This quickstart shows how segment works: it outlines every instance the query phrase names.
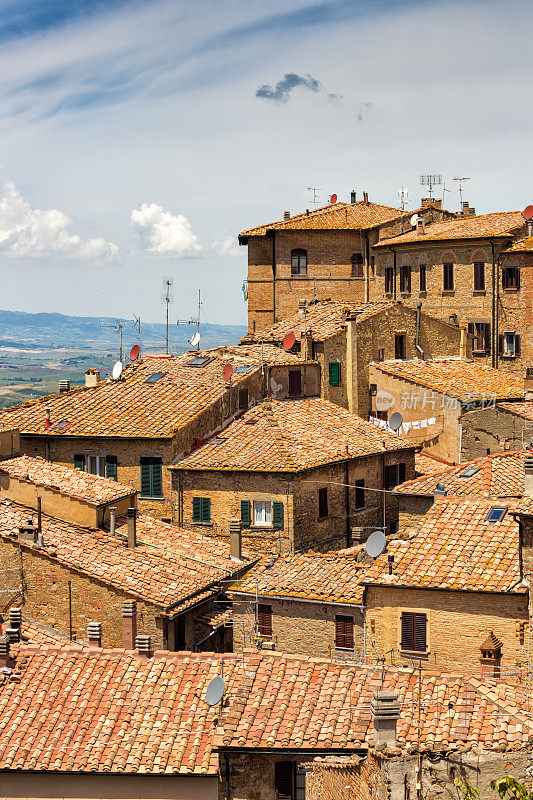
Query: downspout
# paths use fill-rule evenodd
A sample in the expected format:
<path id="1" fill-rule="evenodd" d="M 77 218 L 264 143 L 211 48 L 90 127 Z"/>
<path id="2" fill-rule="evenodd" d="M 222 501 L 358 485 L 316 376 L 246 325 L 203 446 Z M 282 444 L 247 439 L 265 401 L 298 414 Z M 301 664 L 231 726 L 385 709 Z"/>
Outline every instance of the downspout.
<path id="1" fill-rule="evenodd" d="M 272 231 L 272 263 L 273 285 L 272 291 L 273 307 L 273 324 L 277 323 L 276 322 L 276 258 L 276 250 L 275 231 Z"/>
<path id="2" fill-rule="evenodd" d="M 386 503 L 385 480 L 385 458 L 386 446 L 384 442 L 384 450 L 382 456 L 382 489 L 383 487 L 382 496 L 382 521 L 383 531 L 386 536 Z"/>
<path id="3" fill-rule="evenodd" d="M 388 246 L 388 248 L 393 254 L 393 299 L 396 300 L 396 283 L 397 263 L 396 252 L 394 248 Z"/>
<path id="4" fill-rule="evenodd" d="M 351 547 L 352 543 L 351 538 L 350 513 L 349 478 L 349 463 L 347 460 L 345 463 L 345 502 L 346 524 L 346 546 L 347 548 Z"/>
<path id="5" fill-rule="evenodd" d="M 419 344 L 420 336 L 420 332 L 421 312 L 422 304 L 420 301 L 417 305 L 416 314 L 416 332 L 415 347 L 420 355 L 421 359 L 424 359 L 424 352 Z"/>
<path id="6" fill-rule="evenodd" d="M 498 289 L 497 282 L 497 271 L 495 257 L 494 241 L 490 239 L 491 248 L 492 270 L 492 297 L 491 320 L 491 331 L 492 345 L 491 356 L 492 354 L 491 363 L 493 368 L 497 368 L 498 362 L 497 314 L 497 295 Z"/>
<path id="7" fill-rule="evenodd" d="M 225 770 L 226 776 L 225 774 L 226 780 L 226 799 L 224 800 L 231 800 L 230 795 L 230 780 L 229 763 L 229 759 L 227 755 L 225 755 Z"/>
<path id="8" fill-rule="evenodd" d="M 181 476 L 178 471 L 177 480 L 178 478 L 177 487 L 177 493 L 178 515 L 178 527 L 182 528 L 181 509 L 181 501 L 182 497 L 181 488 Z"/>
<path id="9" fill-rule="evenodd" d="M 365 268 L 365 303 L 369 303 L 369 271 L 370 267 L 369 248 L 369 241 L 368 234 L 364 234 L 365 244 L 364 256 Z"/>

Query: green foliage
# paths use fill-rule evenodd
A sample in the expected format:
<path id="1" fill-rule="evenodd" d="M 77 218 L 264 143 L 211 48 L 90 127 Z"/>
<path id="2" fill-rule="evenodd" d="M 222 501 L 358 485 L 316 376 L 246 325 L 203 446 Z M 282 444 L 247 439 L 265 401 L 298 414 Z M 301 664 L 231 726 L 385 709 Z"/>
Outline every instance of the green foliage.
<path id="1" fill-rule="evenodd" d="M 479 790 L 473 786 L 471 782 L 467 779 L 463 780 L 456 778 L 454 783 L 457 788 L 460 795 L 464 800 L 475 800 L 475 798 L 479 796 Z"/>
<path id="2" fill-rule="evenodd" d="M 510 775 L 490 782 L 491 788 L 498 792 L 500 798 L 504 798 L 509 795 L 510 800 L 533 800 L 533 793 L 528 791 L 526 787 L 518 782 L 514 777 Z"/>

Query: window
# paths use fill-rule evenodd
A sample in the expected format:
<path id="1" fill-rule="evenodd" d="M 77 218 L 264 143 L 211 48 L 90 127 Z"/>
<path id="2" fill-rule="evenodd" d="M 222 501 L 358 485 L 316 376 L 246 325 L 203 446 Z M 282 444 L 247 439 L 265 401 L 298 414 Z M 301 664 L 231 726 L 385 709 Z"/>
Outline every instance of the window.
<path id="1" fill-rule="evenodd" d="M 363 479 L 355 481 L 355 508 L 359 509 L 365 506 L 365 489 L 364 491 L 365 482 Z"/>
<path id="2" fill-rule="evenodd" d="M 274 784 L 275 794 L 275 800 L 295 800 L 294 791 L 294 762 L 287 761 L 275 762 Z"/>
<path id="3" fill-rule="evenodd" d="M 106 478 L 118 481 L 117 467 L 118 465 L 116 456 L 106 456 L 105 461 L 105 470 Z"/>
<path id="4" fill-rule="evenodd" d="M 198 523 L 207 523 L 211 522 L 211 502 L 210 498 L 200 497 L 193 497 L 193 508 L 192 521 Z"/>
<path id="5" fill-rule="evenodd" d="M 273 632 L 272 625 L 272 607 L 267 604 L 257 604 L 257 625 L 258 633 L 262 636 L 271 637 Z"/>
<path id="6" fill-rule="evenodd" d="M 486 521 L 493 524 L 498 522 L 502 520 L 505 515 L 507 511 L 507 507 L 492 507 L 489 512 L 487 516 Z"/>
<path id="7" fill-rule="evenodd" d="M 419 292 L 427 292 L 426 285 L 426 281 L 427 269 L 426 264 L 420 264 L 419 271 Z"/>
<path id="8" fill-rule="evenodd" d="M 385 294 L 392 294 L 394 286 L 394 274 L 393 267 L 386 267 L 385 270 Z"/>
<path id="9" fill-rule="evenodd" d="M 208 357 L 197 357 L 188 362 L 187 362 L 186 366 L 197 367 L 202 367 L 209 363 L 212 359 Z"/>
<path id="10" fill-rule="evenodd" d="M 354 646 L 354 624 L 353 617 L 341 615 L 335 615 L 335 647 L 340 648 L 353 650 Z"/>
<path id="11" fill-rule="evenodd" d="M 327 488 L 320 488 L 318 494 L 319 518 L 328 517 L 328 505 Z"/>
<path id="12" fill-rule="evenodd" d="M 247 500 L 243 500 L 241 503 L 241 522 L 244 527 L 250 527 L 251 523 L 251 501 Z"/>
<path id="13" fill-rule="evenodd" d="M 443 263 L 443 291 L 454 291 L 454 267 L 453 263 Z"/>
<path id="14" fill-rule="evenodd" d="M 520 336 L 514 332 L 505 332 L 499 335 L 499 353 L 501 356 L 511 358 L 520 356 L 521 351 L 520 340 Z"/>
<path id="15" fill-rule="evenodd" d="M 300 396 L 302 393 L 301 374 L 301 370 L 289 370 L 289 396 Z"/>
<path id="16" fill-rule="evenodd" d="M 162 457 L 141 457 L 140 461 L 141 471 L 141 495 L 145 497 L 151 497 L 158 498 L 163 496 L 162 487 Z"/>
<path id="17" fill-rule="evenodd" d="M 154 373 L 149 376 L 146 380 L 145 383 L 153 383 L 157 381 L 165 375 L 167 373 L 162 373 L 158 372 L 160 373 Z"/>
<path id="18" fill-rule="evenodd" d="M 270 501 L 254 501 L 253 505 L 254 513 L 254 526 L 271 526 L 272 522 L 272 505 Z"/>
<path id="19" fill-rule="evenodd" d="M 405 359 L 405 335 L 401 334 L 402 335 L 395 335 L 395 359 Z"/>
<path id="20" fill-rule="evenodd" d="M 252 366 L 242 365 L 234 368 L 233 372 L 235 373 L 233 374 L 244 374 L 249 372 L 252 368 Z"/>
<path id="21" fill-rule="evenodd" d="M 462 472 L 457 476 L 463 478 L 467 478 L 471 477 L 477 473 L 481 469 L 478 467 L 469 467 L 471 468 L 467 468 L 464 472 Z"/>
<path id="22" fill-rule="evenodd" d="M 384 348 L 380 348 L 379 350 L 378 348 L 376 360 L 377 362 L 381 362 L 385 360 L 385 352 Z"/>
<path id="23" fill-rule="evenodd" d="M 307 275 L 307 251 L 302 249 L 294 249 L 291 253 L 291 275 Z"/>
<path id="24" fill-rule="evenodd" d="M 84 470 L 85 466 L 85 456 L 82 454 L 76 454 L 78 455 L 74 455 L 74 465 L 76 469 Z"/>
<path id="25" fill-rule="evenodd" d="M 427 638 L 426 634 L 427 620 L 426 615 L 422 613 L 406 612 L 402 612 L 401 617 L 401 650 L 420 652 L 426 653 L 427 647 Z"/>
<path id="26" fill-rule="evenodd" d="M 515 267 L 506 267 L 502 269 L 502 289 L 511 289 L 518 290 L 520 287 L 520 272 L 519 268 Z"/>
<path id="27" fill-rule="evenodd" d="M 238 398 L 238 404 L 239 410 L 247 409 L 249 404 L 248 395 L 248 388 L 239 389 Z"/>
<path id="28" fill-rule="evenodd" d="M 386 465 L 384 479 L 385 484 L 384 488 L 390 489 L 404 482 L 406 478 L 406 464 L 402 462 L 397 464 Z"/>
<path id="29" fill-rule="evenodd" d="M 411 265 L 403 265 L 400 269 L 400 292 L 405 293 L 411 293 Z"/>
<path id="30" fill-rule="evenodd" d="M 91 474 L 100 476 L 105 477 L 105 457 L 100 456 L 88 455 L 85 460 L 86 466 L 86 471 Z"/>
<path id="31" fill-rule="evenodd" d="M 476 322 L 468 324 L 468 332 L 473 335 L 473 351 L 479 353 L 483 353 L 487 354 L 491 352 L 491 342 L 490 344 L 491 330 L 490 323 Z"/>
<path id="32" fill-rule="evenodd" d="M 474 291 L 480 291 L 485 290 L 485 262 L 474 262 Z"/>
<path id="33" fill-rule="evenodd" d="M 341 373 L 341 364 L 338 362 L 329 362 L 329 384 L 332 386 L 339 386 L 341 381 L 340 379 Z"/>
<path id="34" fill-rule="evenodd" d="M 353 277 L 360 278 L 364 277 L 364 272 L 363 268 L 364 266 L 363 253 L 354 253 L 351 257 L 351 276 Z"/>

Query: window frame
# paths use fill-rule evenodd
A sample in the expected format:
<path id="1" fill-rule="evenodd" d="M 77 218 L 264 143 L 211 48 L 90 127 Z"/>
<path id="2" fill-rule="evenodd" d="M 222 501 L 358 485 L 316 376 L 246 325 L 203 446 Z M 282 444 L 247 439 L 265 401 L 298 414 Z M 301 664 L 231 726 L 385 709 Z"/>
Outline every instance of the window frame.
<path id="1" fill-rule="evenodd" d="M 238 410 L 247 410 L 249 406 L 249 392 L 248 387 L 241 387 L 238 391 Z"/>
<path id="2" fill-rule="evenodd" d="M 192 501 L 192 513 L 191 517 L 194 524 L 211 524 L 211 498 L 200 496 L 193 496 Z M 196 509 L 196 508 L 198 509 L 198 514 Z"/>
<path id="3" fill-rule="evenodd" d="M 412 268 L 410 264 L 406 265 L 402 265 L 400 268 L 400 293 L 405 294 L 411 294 L 411 280 Z"/>
<path id="4" fill-rule="evenodd" d="M 298 276 L 307 276 L 308 260 L 307 250 L 302 248 L 295 248 L 291 250 L 291 277 Z"/>
<path id="5" fill-rule="evenodd" d="M 350 258 L 351 268 L 351 278 L 364 278 L 364 257 L 362 252 L 354 252 Z"/>
<path id="6" fill-rule="evenodd" d="M 273 620 L 272 605 L 267 603 L 257 603 L 256 608 L 256 623 L 258 635 L 267 638 L 271 638 L 273 634 Z M 266 617 L 266 624 L 263 623 L 264 617 Z"/>
<path id="7" fill-rule="evenodd" d="M 428 629 L 429 617 L 427 613 L 416 610 L 400 610 L 399 630 L 400 636 L 399 648 L 400 652 L 417 653 L 427 655 L 429 648 L 429 640 Z M 423 618 L 424 630 L 423 636 L 424 644 L 423 648 L 417 645 L 417 630 L 416 625 L 422 625 Z M 411 632 L 407 629 L 409 622 L 411 623 Z M 419 638 L 421 632 L 419 627 L 418 634 Z M 410 633 L 409 639 L 406 635 Z"/>
<path id="8" fill-rule="evenodd" d="M 502 285 L 502 289 L 508 291 L 519 291 L 520 289 L 521 278 L 520 273 L 520 268 L 515 266 L 502 267 L 502 273 L 501 277 Z M 512 274 L 515 280 L 510 281 L 509 279 Z"/>
<path id="9" fill-rule="evenodd" d="M 365 483 L 364 479 L 358 479 L 354 481 L 355 491 L 355 497 L 354 501 L 355 509 L 365 508 L 366 504 Z"/>
<path id="10" fill-rule="evenodd" d="M 288 380 L 289 384 L 288 389 L 288 397 L 300 397 L 302 394 L 302 369 L 289 369 L 288 374 Z M 299 391 L 294 391 L 294 386 L 290 384 L 292 384 L 296 379 L 291 376 L 299 376 L 296 382 L 298 387 L 299 387 Z"/>
<path id="11" fill-rule="evenodd" d="M 393 267 L 385 267 L 384 284 L 384 288 L 385 294 L 393 294 L 394 288 L 394 271 Z"/>
<path id="12" fill-rule="evenodd" d="M 354 651 L 355 642 L 354 629 L 355 625 L 353 616 L 349 615 L 335 614 L 335 649 Z"/>
<path id="13" fill-rule="evenodd" d="M 473 261 L 473 291 L 478 292 L 486 290 L 486 262 L 478 261 Z"/>
<path id="14" fill-rule="evenodd" d="M 318 489 L 318 519 L 324 519 L 329 516 L 328 501 L 328 492 L 327 487 L 323 487 Z"/>
<path id="15" fill-rule="evenodd" d="M 427 264 L 419 264 L 419 293 L 423 293 L 427 292 Z"/>
<path id="16" fill-rule="evenodd" d="M 473 322 L 468 323 L 468 331 L 473 337 L 473 342 L 472 349 L 473 353 L 483 354 L 487 355 L 491 353 L 491 328 L 490 323 L 473 321 Z M 482 328 L 482 334 L 479 332 Z"/>
<path id="17" fill-rule="evenodd" d="M 271 528 L 273 524 L 273 514 L 272 501 L 268 500 L 253 500 L 252 507 L 252 513 L 253 527 L 260 527 L 262 528 L 266 527 Z"/>
<path id="18" fill-rule="evenodd" d="M 163 458 L 160 456 L 141 456 L 139 461 L 141 484 L 140 498 L 158 499 L 159 500 L 164 498 L 163 485 Z M 143 493 L 143 466 L 147 467 L 151 467 L 149 480 L 150 488 L 150 494 Z M 160 482 L 161 488 L 161 493 L 156 495 L 153 491 L 154 485 L 154 477 L 155 475 Z M 153 470 L 158 467 L 157 475 Z"/>
<path id="19" fill-rule="evenodd" d="M 84 454 L 84 471 L 90 474 L 100 477 L 106 477 L 106 456 L 101 455 L 89 454 Z M 89 469 L 90 460 L 95 458 L 97 466 L 97 471 L 93 472 Z M 103 471 L 101 473 L 100 469 L 103 467 Z"/>
<path id="20" fill-rule="evenodd" d="M 505 358 L 519 358 L 521 354 L 521 339 L 520 334 L 516 333 L 516 331 L 503 331 L 499 336 L 499 344 L 498 342 L 499 355 Z M 510 336 L 512 339 L 512 348 L 509 347 Z"/>
<path id="21" fill-rule="evenodd" d="M 394 488 L 402 483 L 406 480 L 406 462 L 397 462 L 395 463 L 385 465 L 383 480 L 384 486 L 383 488 L 387 490 Z M 388 477 L 392 475 L 393 471 L 395 474 L 392 480 L 397 482 L 391 482 Z"/>
<path id="22" fill-rule="evenodd" d="M 394 340 L 395 346 L 395 360 L 406 360 L 406 338 L 405 334 L 395 334 Z M 401 348 L 398 346 L 401 342 Z M 401 352 L 401 355 L 398 354 Z"/>
<path id="23" fill-rule="evenodd" d="M 443 292 L 450 292 L 455 290 L 454 277 L 454 262 L 443 262 Z"/>

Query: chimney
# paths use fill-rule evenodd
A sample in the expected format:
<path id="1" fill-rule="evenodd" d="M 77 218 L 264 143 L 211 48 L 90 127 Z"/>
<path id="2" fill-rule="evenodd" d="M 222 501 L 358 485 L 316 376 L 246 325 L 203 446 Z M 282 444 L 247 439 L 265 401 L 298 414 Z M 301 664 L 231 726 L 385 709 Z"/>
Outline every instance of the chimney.
<path id="1" fill-rule="evenodd" d="M 89 647 L 94 648 L 101 648 L 102 644 L 102 627 L 101 623 L 97 622 L 90 622 L 87 628 L 87 632 Z"/>
<path id="2" fill-rule="evenodd" d="M 374 722 L 374 743 L 396 746 L 396 732 L 397 722 L 400 716 L 400 706 L 397 692 L 391 691 L 378 690 L 373 693 L 371 704 L 371 712 Z"/>
<path id="3" fill-rule="evenodd" d="M 434 199 L 433 201 L 433 205 L 438 209 L 442 209 L 442 199 Z"/>
<path id="4" fill-rule="evenodd" d="M 231 519 L 229 523 L 230 554 L 231 560 L 241 562 L 243 561 L 242 554 L 242 538 L 241 521 L 237 519 Z"/>
<path id="5" fill-rule="evenodd" d="M 135 643 L 135 648 L 139 654 L 148 658 L 153 654 L 151 639 L 149 635 L 140 634 L 136 636 Z"/>
<path id="6" fill-rule="evenodd" d="M 356 193 L 353 189 L 351 192 L 350 199 L 351 204 L 355 204 L 356 202 Z"/>
<path id="7" fill-rule="evenodd" d="M 10 655 L 10 641 L 7 635 L 0 638 L 0 669 L 5 668 L 9 669 L 11 664 Z"/>
<path id="8" fill-rule="evenodd" d="M 434 201 L 433 200 L 430 196 L 430 198 L 425 197 L 427 198 L 421 198 L 421 207 L 424 207 L 431 206 Z"/>
<path id="9" fill-rule="evenodd" d="M 85 387 L 94 387 L 99 383 L 100 379 L 100 371 L 92 368 L 85 372 Z"/>
<path id="10" fill-rule="evenodd" d="M 363 201 L 365 205 L 369 205 L 369 203 L 368 192 L 363 192 Z"/>
<path id="11" fill-rule="evenodd" d="M 524 495 L 529 496 L 533 496 L 533 456 L 528 455 L 524 459 L 524 470 L 525 474 L 524 489 Z"/>
<path id="12" fill-rule="evenodd" d="M 298 313 L 301 317 L 305 314 L 306 308 L 306 300 L 301 298 L 298 302 Z"/>
<path id="13" fill-rule="evenodd" d="M 11 642 L 16 643 L 21 641 L 22 612 L 20 607 L 12 607 L 9 611 L 9 626 L 5 632 L 9 637 Z"/>
<path id="14" fill-rule="evenodd" d="M 59 393 L 61 394 L 70 391 L 70 380 L 66 379 L 63 379 L 59 381 Z"/>
<path id="15" fill-rule="evenodd" d="M 128 548 L 135 548 L 137 544 L 136 535 L 136 508 L 127 508 L 127 544 Z"/>
<path id="16" fill-rule="evenodd" d="M 313 339 L 311 331 L 306 332 L 302 331 L 300 335 L 301 340 L 301 344 L 300 355 L 303 360 L 313 360 Z"/>
<path id="17" fill-rule="evenodd" d="M 309 216 L 310 214 L 309 209 L 306 209 L 306 215 Z"/>
<path id="18" fill-rule="evenodd" d="M 465 216 L 469 216 L 470 212 L 469 206 L 469 202 L 467 201 L 463 201 L 462 204 L 462 215 Z"/>
<path id="19" fill-rule="evenodd" d="M 116 525 L 116 507 L 109 507 L 109 517 L 110 531 L 110 535 L 113 536 L 115 535 Z"/>
<path id="20" fill-rule="evenodd" d="M 424 235 L 425 233 L 425 222 L 423 218 L 422 217 L 418 217 L 417 222 L 417 235 Z"/>
<path id="21" fill-rule="evenodd" d="M 51 409 L 46 407 L 45 412 L 45 417 L 44 428 L 47 429 L 51 427 Z"/>
<path id="22" fill-rule="evenodd" d="M 439 482 L 435 488 L 433 493 L 435 499 L 447 496 L 447 491 L 444 483 L 440 482 Z"/>
<path id="23" fill-rule="evenodd" d="M 131 650 L 135 649 L 136 645 L 137 631 L 137 605 L 135 601 L 127 601 L 122 604 L 123 630 L 123 643 L 124 649 Z"/>
<path id="24" fill-rule="evenodd" d="M 366 541 L 368 537 L 366 528 L 359 526 L 351 526 L 351 535 L 352 545 L 360 544 Z"/>
<path id="25" fill-rule="evenodd" d="M 291 219 L 290 211 L 284 211 L 283 217 L 284 221 L 287 221 Z"/>
<path id="26" fill-rule="evenodd" d="M 467 346 L 468 342 L 467 331 L 463 325 L 460 329 L 460 340 L 459 353 L 460 359 L 467 360 Z"/>
<path id="27" fill-rule="evenodd" d="M 480 663 L 481 665 L 481 678 L 500 678 L 500 670 L 502 650 L 502 643 L 494 634 L 491 629 L 488 636 L 480 647 L 481 653 Z"/>

